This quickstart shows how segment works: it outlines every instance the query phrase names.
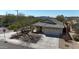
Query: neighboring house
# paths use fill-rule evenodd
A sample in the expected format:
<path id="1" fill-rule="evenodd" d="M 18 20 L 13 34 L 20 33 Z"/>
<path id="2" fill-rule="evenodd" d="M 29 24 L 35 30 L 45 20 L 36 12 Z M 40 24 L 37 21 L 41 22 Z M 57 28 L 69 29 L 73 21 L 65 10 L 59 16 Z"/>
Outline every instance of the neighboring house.
<path id="1" fill-rule="evenodd" d="M 50 35 L 55 35 L 53 36 L 57 35 L 57 36 L 61 35 L 64 27 L 63 22 L 62 24 L 59 20 L 58 22 L 57 19 L 53 19 L 55 18 L 42 22 L 38 22 L 34 24 L 33 23 L 34 30 L 33 28 L 33 33 L 34 31 L 37 32 L 42 33 Z"/>

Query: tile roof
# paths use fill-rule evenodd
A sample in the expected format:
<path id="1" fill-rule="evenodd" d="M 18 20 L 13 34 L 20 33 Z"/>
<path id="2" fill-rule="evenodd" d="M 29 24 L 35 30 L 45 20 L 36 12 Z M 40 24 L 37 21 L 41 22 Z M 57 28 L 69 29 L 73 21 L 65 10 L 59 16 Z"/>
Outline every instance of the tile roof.
<path id="1" fill-rule="evenodd" d="M 58 21 L 55 19 L 49 19 L 48 21 L 42 22 L 38 22 L 32 25 L 35 26 L 47 27 L 60 28 L 64 28 L 64 26 L 62 22 Z"/>

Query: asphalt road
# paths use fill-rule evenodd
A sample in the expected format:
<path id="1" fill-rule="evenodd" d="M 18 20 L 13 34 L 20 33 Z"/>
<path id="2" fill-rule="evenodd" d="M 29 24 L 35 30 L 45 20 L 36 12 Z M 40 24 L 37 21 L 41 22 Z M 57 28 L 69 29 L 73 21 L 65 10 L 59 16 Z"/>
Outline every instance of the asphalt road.
<path id="1" fill-rule="evenodd" d="M 0 49 L 30 49 L 32 48 L 22 46 L 9 43 L 5 43 L 4 41 L 0 41 Z"/>

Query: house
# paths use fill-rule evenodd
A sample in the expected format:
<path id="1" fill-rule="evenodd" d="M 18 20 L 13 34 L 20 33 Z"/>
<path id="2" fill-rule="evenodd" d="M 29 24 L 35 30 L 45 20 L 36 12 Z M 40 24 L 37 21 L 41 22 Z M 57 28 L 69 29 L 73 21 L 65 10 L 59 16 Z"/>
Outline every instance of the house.
<path id="1" fill-rule="evenodd" d="M 63 23 L 59 21 L 56 20 L 58 19 L 53 18 L 48 20 L 47 20 L 43 22 L 38 22 L 34 24 L 33 23 L 34 30 L 33 28 L 33 32 L 43 33 L 47 35 L 50 35 L 57 36 L 61 35 L 64 27 Z"/>

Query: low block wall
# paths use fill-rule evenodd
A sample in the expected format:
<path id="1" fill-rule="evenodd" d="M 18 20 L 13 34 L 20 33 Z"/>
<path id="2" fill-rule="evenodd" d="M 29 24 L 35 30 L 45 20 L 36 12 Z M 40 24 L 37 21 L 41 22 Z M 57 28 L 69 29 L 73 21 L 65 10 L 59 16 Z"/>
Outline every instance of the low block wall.
<path id="1" fill-rule="evenodd" d="M 74 33 L 69 33 L 69 37 L 71 38 L 71 42 L 68 42 L 63 39 L 60 39 L 59 42 L 59 48 L 64 49 L 79 49 L 79 42 L 75 41 L 73 38 Z"/>

